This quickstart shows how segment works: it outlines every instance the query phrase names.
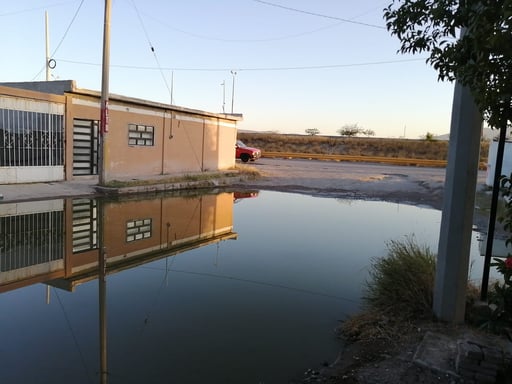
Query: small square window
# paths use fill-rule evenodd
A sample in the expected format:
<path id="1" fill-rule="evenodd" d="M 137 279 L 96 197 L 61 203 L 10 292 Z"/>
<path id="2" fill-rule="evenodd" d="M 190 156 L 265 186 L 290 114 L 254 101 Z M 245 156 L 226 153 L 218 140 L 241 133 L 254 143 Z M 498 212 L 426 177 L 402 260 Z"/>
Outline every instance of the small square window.
<path id="1" fill-rule="evenodd" d="M 129 242 L 150 238 L 152 235 L 152 219 L 138 219 L 134 220 L 126 222 L 126 241 Z"/>
<path id="2" fill-rule="evenodd" d="M 140 124 L 134 124 L 130 123 L 128 126 L 128 144 L 131 146 L 154 146 L 154 126 L 148 126 Z"/>

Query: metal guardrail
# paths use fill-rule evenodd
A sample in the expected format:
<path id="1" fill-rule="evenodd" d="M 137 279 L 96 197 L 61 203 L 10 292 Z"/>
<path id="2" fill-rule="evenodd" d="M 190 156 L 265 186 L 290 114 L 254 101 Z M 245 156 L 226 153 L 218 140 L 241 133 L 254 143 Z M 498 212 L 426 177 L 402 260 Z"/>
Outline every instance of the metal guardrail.
<path id="1" fill-rule="evenodd" d="M 302 153 L 280 152 L 266 152 L 262 152 L 262 157 L 271 158 L 297 158 L 304 159 L 325 160 L 340 161 L 363 162 L 367 162 L 382 163 L 398 165 L 420 166 L 437 167 L 446 167 L 447 161 L 444 160 L 419 159 L 386 157 L 374 156 L 362 156 L 348 155 L 320 154 Z"/>
<path id="2" fill-rule="evenodd" d="M 383 163 L 395 165 L 415 166 L 436 167 L 446 167 L 448 161 L 444 160 L 421 159 L 405 158 L 395 158 L 391 157 L 369 156 L 344 155 L 324 154 L 299 153 L 285 152 L 266 152 L 262 152 L 262 157 L 271 158 L 293 158 L 317 160 L 347 161 L 356 162 L 364 162 Z M 479 170 L 486 170 L 488 165 L 482 161 L 479 165 Z"/>

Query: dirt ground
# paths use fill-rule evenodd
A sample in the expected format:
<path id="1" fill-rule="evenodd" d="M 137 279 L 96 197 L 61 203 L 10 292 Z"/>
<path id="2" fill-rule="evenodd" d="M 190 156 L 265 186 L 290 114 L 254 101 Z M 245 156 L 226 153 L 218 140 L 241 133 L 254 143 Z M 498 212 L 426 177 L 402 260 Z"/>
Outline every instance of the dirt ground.
<path id="1" fill-rule="evenodd" d="M 371 199 L 430 206 L 437 209 L 442 209 L 442 197 L 445 180 L 445 168 L 412 167 L 381 164 L 291 159 L 281 159 L 263 158 L 248 164 L 260 172 L 263 177 L 243 183 L 256 188 L 277 190 L 339 198 L 350 198 Z M 481 171 L 478 176 L 478 183 L 483 184 L 485 180 L 485 172 Z"/>
<path id="2" fill-rule="evenodd" d="M 248 188 L 274 190 L 330 197 L 379 200 L 431 207 L 437 209 L 442 209 L 445 169 L 437 168 L 406 167 L 372 164 L 328 162 L 301 160 L 261 159 L 249 165 L 259 170 L 263 177 L 241 184 Z M 445 324 L 430 322 L 404 325 L 402 334 L 388 337 L 354 341 L 343 337 L 337 332 L 340 339 L 340 354 L 333 362 L 322 367 L 312 367 L 305 372 L 303 377 L 293 380 L 292 383 L 407 383 L 444 383 L 448 384 L 461 382 L 456 377 L 413 362 L 416 351 L 426 333 L 432 331 L 453 335 L 462 330 Z M 475 227 L 487 227 L 487 217 L 475 215 Z M 478 174 L 478 189 L 485 190 L 485 171 Z"/>
<path id="3" fill-rule="evenodd" d="M 326 383 L 331 384 L 346 383 L 386 384 L 399 383 L 411 384 L 415 383 L 434 384 L 454 384 L 463 382 L 452 375 L 415 363 L 414 358 L 417 350 L 423 338 L 427 332 L 440 332 L 446 334 L 453 334 L 461 331 L 443 324 L 422 322 L 415 327 L 408 326 L 400 336 L 393 340 L 385 337 L 368 340 L 348 340 L 340 335 L 340 352 L 336 360 L 327 366 L 309 370 L 305 372 L 304 377 L 292 383 Z"/>
<path id="4" fill-rule="evenodd" d="M 419 206 L 425 206 L 441 210 L 442 206 L 446 169 L 440 168 L 420 167 L 365 163 L 307 160 L 297 159 L 282 159 L 262 158 L 257 161 L 248 164 L 260 172 L 262 177 L 240 184 L 245 188 L 263 189 L 306 194 L 336 198 L 372 200 L 386 201 Z M 475 210 L 474 222 L 475 230 L 487 230 L 488 221 L 486 213 Z M 490 202 L 490 189 L 485 185 L 486 177 L 486 171 L 479 171 L 476 188 L 480 195 L 488 194 Z"/>

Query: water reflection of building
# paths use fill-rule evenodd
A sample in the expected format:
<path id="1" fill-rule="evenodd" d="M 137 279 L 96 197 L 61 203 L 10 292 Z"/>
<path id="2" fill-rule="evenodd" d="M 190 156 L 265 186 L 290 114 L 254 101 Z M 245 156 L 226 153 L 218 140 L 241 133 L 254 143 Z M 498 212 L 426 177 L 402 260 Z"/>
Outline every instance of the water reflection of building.
<path id="1" fill-rule="evenodd" d="M 236 238 L 233 228 L 233 193 L 224 193 L 184 197 L 168 196 L 144 200 L 127 198 L 115 201 L 103 201 L 95 199 L 65 199 L 0 205 L 0 293 L 29 285 L 42 282 L 70 290 L 79 284 L 96 278 L 100 248 L 99 239 L 103 239 L 107 262 L 107 273 L 111 273 L 226 239 Z"/>

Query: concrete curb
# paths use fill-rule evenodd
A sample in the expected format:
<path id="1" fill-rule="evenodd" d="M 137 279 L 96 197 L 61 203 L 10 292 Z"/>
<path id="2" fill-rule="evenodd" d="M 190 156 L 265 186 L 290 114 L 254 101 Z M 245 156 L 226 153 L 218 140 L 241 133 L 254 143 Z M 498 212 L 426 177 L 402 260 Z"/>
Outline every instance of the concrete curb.
<path id="1" fill-rule="evenodd" d="M 120 187 L 119 188 L 96 186 L 94 188 L 99 194 L 107 196 L 116 196 L 132 194 L 139 194 L 161 192 L 170 191 L 187 190 L 206 189 L 215 188 L 221 186 L 228 186 L 233 184 L 234 179 L 240 180 L 242 176 L 236 175 L 238 176 L 227 177 L 223 177 L 216 179 L 183 182 L 165 183 L 158 183 L 145 185 Z"/>

